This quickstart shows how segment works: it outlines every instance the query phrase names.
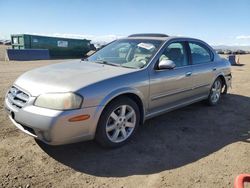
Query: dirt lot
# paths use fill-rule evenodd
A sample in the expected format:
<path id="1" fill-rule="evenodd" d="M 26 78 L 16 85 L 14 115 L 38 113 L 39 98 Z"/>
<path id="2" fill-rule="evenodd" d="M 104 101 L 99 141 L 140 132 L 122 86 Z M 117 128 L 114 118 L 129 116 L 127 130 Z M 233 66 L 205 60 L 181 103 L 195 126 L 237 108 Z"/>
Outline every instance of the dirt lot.
<path id="1" fill-rule="evenodd" d="M 240 173 L 250 173 L 250 59 L 250 55 L 240 56 L 240 62 L 246 65 L 233 67 L 233 87 L 228 95 L 224 96 L 220 104 L 215 107 L 208 107 L 201 102 L 166 114 L 148 121 L 140 128 L 134 140 L 125 146 L 114 150 L 107 150 L 101 148 L 93 142 L 88 142 L 54 147 L 45 145 L 22 133 L 15 128 L 5 114 L 3 108 L 3 98 L 7 89 L 20 74 L 33 68 L 52 63 L 56 63 L 59 61 L 13 62 L 6 62 L 0 61 L 0 181 L 0 187 L 117 187 L 200 187 L 213 188 L 232 187 L 235 176 Z"/>

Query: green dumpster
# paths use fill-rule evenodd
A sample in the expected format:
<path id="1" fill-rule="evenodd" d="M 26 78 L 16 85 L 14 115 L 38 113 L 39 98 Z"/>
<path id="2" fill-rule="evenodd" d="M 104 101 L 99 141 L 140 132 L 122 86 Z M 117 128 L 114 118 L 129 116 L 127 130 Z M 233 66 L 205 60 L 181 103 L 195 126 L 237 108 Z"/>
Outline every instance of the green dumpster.
<path id="1" fill-rule="evenodd" d="M 51 59 L 52 58 L 80 58 L 84 56 L 88 51 L 93 50 L 93 46 L 90 42 L 90 40 L 82 39 L 73 39 L 67 38 L 51 37 L 34 35 L 22 34 L 14 35 L 14 33 L 11 37 L 12 49 L 48 49 L 50 54 Z"/>

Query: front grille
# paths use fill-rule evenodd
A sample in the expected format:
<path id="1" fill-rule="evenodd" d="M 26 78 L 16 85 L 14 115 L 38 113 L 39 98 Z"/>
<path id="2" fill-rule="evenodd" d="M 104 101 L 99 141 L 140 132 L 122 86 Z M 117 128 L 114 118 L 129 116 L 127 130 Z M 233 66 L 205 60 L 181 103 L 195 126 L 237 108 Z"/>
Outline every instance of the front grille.
<path id="1" fill-rule="evenodd" d="M 15 107 L 20 109 L 21 108 L 27 103 L 29 99 L 29 95 L 21 90 L 13 86 L 12 86 L 8 92 L 7 97 L 10 104 Z"/>

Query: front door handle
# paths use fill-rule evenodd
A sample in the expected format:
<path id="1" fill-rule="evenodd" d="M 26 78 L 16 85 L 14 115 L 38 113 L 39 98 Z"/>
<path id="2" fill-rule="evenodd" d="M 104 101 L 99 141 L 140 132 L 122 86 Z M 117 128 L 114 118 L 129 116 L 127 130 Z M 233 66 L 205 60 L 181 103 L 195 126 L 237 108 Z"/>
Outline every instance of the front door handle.
<path id="1" fill-rule="evenodd" d="M 192 75 L 192 72 L 187 72 L 186 75 L 186 77 L 188 77 Z"/>
<path id="2" fill-rule="evenodd" d="M 214 66 L 212 70 L 215 71 L 218 69 L 215 67 Z"/>

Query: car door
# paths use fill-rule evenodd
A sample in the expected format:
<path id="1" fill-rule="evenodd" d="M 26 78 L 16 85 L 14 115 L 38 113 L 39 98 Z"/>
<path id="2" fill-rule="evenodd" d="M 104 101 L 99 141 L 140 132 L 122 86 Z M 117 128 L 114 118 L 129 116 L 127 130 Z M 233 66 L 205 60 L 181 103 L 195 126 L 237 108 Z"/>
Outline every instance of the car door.
<path id="1" fill-rule="evenodd" d="M 216 68 L 215 64 L 213 60 L 213 54 L 209 48 L 204 44 L 200 42 L 196 41 L 189 41 L 189 46 L 192 65 L 192 70 L 193 84 L 193 94 L 194 98 L 198 98 L 201 97 L 206 96 L 209 94 L 210 88 L 212 84 L 215 77 Z"/>
<path id="2" fill-rule="evenodd" d="M 192 91 L 192 66 L 190 65 L 187 50 L 187 43 L 183 41 L 175 41 L 166 46 L 162 52 L 158 57 L 159 57 L 154 67 L 150 72 L 150 88 L 149 113 L 156 113 L 159 111 L 174 107 L 186 101 L 190 98 Z M 176 67 L 172 69 L 158 69 L 158 65 L 160 61 L 165 58 L 174 61 Z"/>

